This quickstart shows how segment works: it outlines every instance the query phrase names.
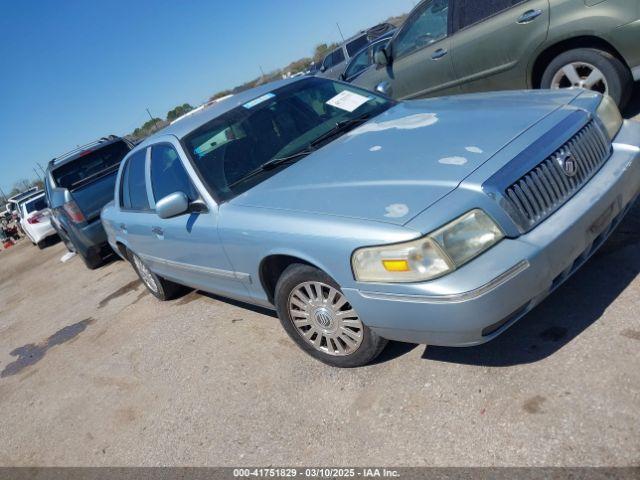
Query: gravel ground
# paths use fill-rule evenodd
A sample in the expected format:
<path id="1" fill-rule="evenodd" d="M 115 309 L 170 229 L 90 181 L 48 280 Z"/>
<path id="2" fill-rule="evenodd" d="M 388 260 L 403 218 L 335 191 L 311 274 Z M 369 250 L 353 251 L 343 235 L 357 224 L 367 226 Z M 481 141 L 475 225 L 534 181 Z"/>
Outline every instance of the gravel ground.
<path id="1" fill-rule="evenodd" d="M 338 370 L 322 365 L 298 351 L 271 314 L 196 292 L 170 303 L 160 303 L 147 293 L 127 263 L 119 261 L 89 272 L 78 258 L 60 264 L 64 249 L 60 243 L 41 251 L 24 241 L 0 256 L 0 465 L 60 466 L 143 465 L 237 466 L 241 465 L 544 466 L 627 466 L 640 464 L 640 204 L 636 206 L 606 245 L 567 283 L 500 338 L 480 347 L 459 349 L 391 343 L 377 364 L 354 370 Z"/>

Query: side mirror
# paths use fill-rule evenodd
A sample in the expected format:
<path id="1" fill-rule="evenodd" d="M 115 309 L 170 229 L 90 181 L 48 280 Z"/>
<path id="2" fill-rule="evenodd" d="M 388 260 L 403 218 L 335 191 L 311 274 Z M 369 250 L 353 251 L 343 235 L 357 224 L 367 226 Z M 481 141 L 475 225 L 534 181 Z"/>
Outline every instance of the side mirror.
<path id="1" fill-rule="evenodd" d="M 189 211 L 189 200 L 185 193 L 181 192 L 175 192 L 163 198 L 156 203 L 156 212 L 159 217 L 163 219 L 169 219 L 185 213 Z"/>
<path id="2" fill-rule="evenodd" d="M 390 57 L 385 48 L 381 49 L 375 53 L 374 59 L 376 64 L 381 67 L 384 67 L 390 64 Z"/>
<path id="3" fill-rule="evenodd" d="M 327 70 L 326 66 L 322 65 L 319 70 L 322 74 L 323 73 Z"/>

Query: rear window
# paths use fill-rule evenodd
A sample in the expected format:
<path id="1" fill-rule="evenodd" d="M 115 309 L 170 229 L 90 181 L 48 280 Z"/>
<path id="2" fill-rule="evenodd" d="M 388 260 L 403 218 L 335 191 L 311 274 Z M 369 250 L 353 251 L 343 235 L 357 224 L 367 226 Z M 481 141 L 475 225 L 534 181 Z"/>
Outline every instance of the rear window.
<path id="1" fill-rule="evenodd" d="M 46 200 L 44 196 L 43 196 L 34 200 L 28 201 L 25 205 L 25 209 L 27 214 L 38 211 L 43 210 L 47 208 L 47 204 Z"/>
<path id="2" fill-rule="evenodd" d="M 105 175 L 115 172 L 118 168 L 122 160 L 130 150 L 129 146 L 123 141 L 119 141 L 99 149 L 85 153 L 76 159 L 70 162 L 55 168 L 52 172 L 55 182 L 58 187 L 65 188 L 71 190 L 84 185 Z"/>

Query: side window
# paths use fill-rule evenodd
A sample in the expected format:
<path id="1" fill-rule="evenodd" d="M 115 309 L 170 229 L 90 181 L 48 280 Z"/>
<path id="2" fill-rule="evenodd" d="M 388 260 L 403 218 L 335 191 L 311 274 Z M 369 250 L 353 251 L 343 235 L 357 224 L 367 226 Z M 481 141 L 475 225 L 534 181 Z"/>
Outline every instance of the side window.
<path id="1" fill-rule="evenodd" d="M 370 49 L 360 52 L 351 62 L 349 67 L 345 73 L 345 78 L 349 78 L 366 69 L 370 65 L 369 50 Z"/>
<path id="2" fill-rule="evenodd" d="M 448 20 L 449 4 L 448 0 L 433 0 L 424 4 L 407 22 L 394 43 L 394 57 L 400 57 L 440 40 L 448 35 Z"/>
<path id="3" fill-rule="evenodd" d="M 375 57 L 376 53 L 388 45 L 388 41 L 386 42 L 379 42 L 373 45 L 371 49 L 370 48 L 371 52 L 370 57 L 371 58 L 370 62 L 372 63 L 375 61 Z"/>
<path id="4" fill-rule="evenodd" d="M 199 196 L 188 175 L 175 149 L 169 145 L 156 145 L 152 147 L 151 156 L 151 182 L 155 200 L 158 201 L 166 196 L 176 192 L 182 192 L 186 194 L 190 201 L 198 200 Z"/>
<path id="5" fill-rule="evenodd" d="M 150 209 L 148 201 L 145 177 L 145 170 L 146 148 L 136 153 L 128 159 L 127 163 L 123 172 L 121 194 L 120 200 L 122 208 L 129 210 L 145 211 Z"/>
<path id="6" fill-rule="evenodd" d="M 323 68 L 328 69 L 332 68 L 333 66 L 332 60 L 333 58 L 333 53 L 329 53 L 324 59 L 322 64 Z"/>
<path id="7" fill-rule="evenodd" d="M 342 48 L 338 48 L 340 49 L 335 50 L 332 55 L 332 62 L 333 66 L 337 65 L 345 61 L 345 56 Z"/>
<path id="8" fill-rule="evenodd" d="M 350 57 L 354 56 L 357 53 L 362 49 L 366 47 L 369 42 L 366 34 L 353 40 L 345 46 Z"/>
<path id="9" fill-rule="evenodd" d="M 455 13 L 456 19 L 455 23 L 458 30 L 482 21 L 489 17 L 506 10 L 528 0 L 484 0 L 480 2 L 476 0 L 461 0 L 458 4 Z"/>

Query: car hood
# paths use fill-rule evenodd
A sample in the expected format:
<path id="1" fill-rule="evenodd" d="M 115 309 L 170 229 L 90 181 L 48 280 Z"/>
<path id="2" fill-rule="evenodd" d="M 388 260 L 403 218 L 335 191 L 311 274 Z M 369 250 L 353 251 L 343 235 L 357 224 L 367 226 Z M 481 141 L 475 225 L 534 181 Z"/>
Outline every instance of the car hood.
<path id="1" fill-rule="evenodd" d="M 465 178 L 523 132 L 560 107 L 572 101 L 580 92 L 573 90 L 531 91 L 467 95 L 434 99 L 402 102 L 232 200 L 231 204 L 355 218 L 404 225 L 421 212 L 456 188 Z"/>

